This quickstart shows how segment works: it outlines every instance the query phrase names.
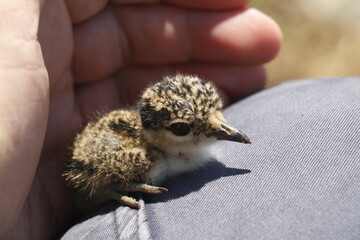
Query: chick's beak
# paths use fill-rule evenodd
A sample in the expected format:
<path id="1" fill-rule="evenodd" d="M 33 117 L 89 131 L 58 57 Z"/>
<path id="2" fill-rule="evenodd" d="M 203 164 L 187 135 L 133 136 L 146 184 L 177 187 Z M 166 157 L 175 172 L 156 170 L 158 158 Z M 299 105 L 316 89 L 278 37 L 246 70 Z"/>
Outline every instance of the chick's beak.
<path id="1" fill-rule="evenodd" d="M 212 136 L 216 137 L 219 140 L 235 141 L 236 142 L 247 143 L 247 144 L 251 143 L 250 139 L 243 133 L 240 131 L 232 127 L 227 124 L 222 122 L 220 130 L 212 132 L 211 135 Z"/>

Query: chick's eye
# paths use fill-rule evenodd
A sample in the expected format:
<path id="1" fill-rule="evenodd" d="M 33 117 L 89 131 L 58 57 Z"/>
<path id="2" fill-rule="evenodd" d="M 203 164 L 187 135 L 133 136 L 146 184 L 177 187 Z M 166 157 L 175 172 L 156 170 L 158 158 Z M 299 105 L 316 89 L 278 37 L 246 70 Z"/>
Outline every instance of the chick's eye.
<path id="1" fill-rule="evenodd" d="M 167 129 L 169 130 L 174 134 L 178 136 L 184 136 L 188 134 L 190 132 L 191 128 L 189 124 L 178 122 L 180 123 L 177 123 L 171 124 L 169 128 Z"/>

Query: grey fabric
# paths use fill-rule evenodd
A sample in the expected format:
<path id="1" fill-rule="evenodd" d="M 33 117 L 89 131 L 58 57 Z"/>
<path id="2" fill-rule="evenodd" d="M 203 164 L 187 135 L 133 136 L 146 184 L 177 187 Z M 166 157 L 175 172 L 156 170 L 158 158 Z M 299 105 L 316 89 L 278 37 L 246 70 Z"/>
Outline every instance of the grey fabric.
<path id="1" fill-rule="evenodd" d="M 169 189 L 169 193 L 153 196 L 145 195 L 145 205 L 138 211 L 120 206 L 116 209 L 105 214 L 96 216 L 76 225 L 64 235 L 62 239 L 146 239 L 150 238 L 157 239 L 360 239 L 360 78 L 345 78 L 347 79 L 305 80 L 285 83 L 258 93 L 235 104 L 224 111 L 226 117 L 230 123 L 247 134 L 254 144 L 248 145 L 221 141 L 216 147 L 217 160 L 203 168 L 169 181 L 164 185 Z"/>
<path id="2" fill-rule="evenodd" d="M 137 210 L 126 207 L 119 207 L 119 204 L 112 202 L 106 204 L 99 209 L 96 210 L 83 221 L 74 226 L 61 237 L 61 239 L 78 239 L 76 240 L 88 239 L 139 239 L 143 240 L 151 238 L 144 214 L 143 207 L 145 206 L 144 202 L 140 199 L 141 206 L 140 210 Z"/>

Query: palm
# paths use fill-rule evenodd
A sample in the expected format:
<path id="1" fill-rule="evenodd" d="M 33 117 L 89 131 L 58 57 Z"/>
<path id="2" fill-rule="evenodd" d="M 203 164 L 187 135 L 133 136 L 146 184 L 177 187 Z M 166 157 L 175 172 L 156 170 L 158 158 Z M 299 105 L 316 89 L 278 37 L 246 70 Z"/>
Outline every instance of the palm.
<path id="1" fill-rule="evenodd" d="M 217 82 L 229 101 L 234 101 L 263 87 L 265 78 L 262 68 L 257 66 L 271 58 L 276 53 L 279 40 L 273 29 L 258 34 L 268 35 L 264 41 L 259 41 L 254 45 L 254 49 L 248 49 L 250 45 L 244 44 L 239 46 L 225 25 L 221 35 L 210 34 L 217 23 L 231 17 L 234 13 L 227 14 L 205 13 L 182 9 L 178 10 L 174 7 L 157 5 L 139 7 L 135 6 L 109 6 L 93 17 L 73 25 L 63 1 L 47 0 L 41 19 L 39 38 L 50 81 L 50 110 L 46 136 L 35 179 L 15 231 L 26 234 L 35 233 L 35 238 L 42 236 L 50 236 L 64 228 L 73 215 L 70 194 L 61 177 L 61 172 L 72 139 L 81 126 L 97 110 L 108 110 L 133 103 L 139 94 L 141 89 L 149 83 L 159 80 L 164 73 L 179 71 L 199 74 L 210 80 Z M 265 53 L 254 57 L 256 47 Z M 228 39 L 223 37 L 230 34 Z"/>

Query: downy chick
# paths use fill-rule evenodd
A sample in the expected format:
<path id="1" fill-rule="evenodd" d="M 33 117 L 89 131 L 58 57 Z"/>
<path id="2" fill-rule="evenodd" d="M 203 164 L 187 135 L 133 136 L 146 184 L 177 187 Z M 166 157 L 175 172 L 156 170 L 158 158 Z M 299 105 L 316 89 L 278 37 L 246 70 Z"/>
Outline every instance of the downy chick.
<path id="1" fill-rule="evenodd" d="M 228 125 L 221 112 L 222 104 L 216 89 L 212 83 L 204 81 L 195 76 L 177 74 L 165 77 L 162 81 L 147 88 L 143 94 L 136 109 L 116 110 L 104 115 L 95 121 L 89 122 L 82 132 L 76 136 L 72 151 L 72 157 L 67 164 L 64 176 L 71 185 L 82 190 L 91 198 L 97 198 L 98 203 L 111 199 L 116 199 L 121 203 L 133 207 L 139 207 L 139 202 L 128 196 L 128 192 L 142 192 L 156 194 L 164 192 L 166 188 L 154 186 L 154 184 L 160 184 L 164 179 L 180 173 L 193 170 L 203 165 L 211 159 L 209 155 L 208 147 L 217 140 L 226 140 L 244 143 L 250 143 L 249 137 Z"/>

